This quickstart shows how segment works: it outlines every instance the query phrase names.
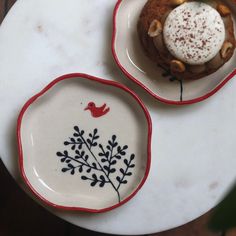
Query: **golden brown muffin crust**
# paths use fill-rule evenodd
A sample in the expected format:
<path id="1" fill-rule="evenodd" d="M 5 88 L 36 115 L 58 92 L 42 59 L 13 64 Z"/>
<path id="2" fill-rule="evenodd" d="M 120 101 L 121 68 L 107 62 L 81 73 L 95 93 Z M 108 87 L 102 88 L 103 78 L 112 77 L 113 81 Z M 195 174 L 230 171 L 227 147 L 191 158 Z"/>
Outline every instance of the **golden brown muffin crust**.
<path id="1" fill-rule="evenodd" d="M 174 9 L 176 6 L 171 5 L 170 0 L 148 0 L 141 12 L 138 23 L 137 28 L 139 37 L 142 45 L 148 57 L 159 65 L 163 67 L 167 70 L 170 70 L 171 61 L 176 59 L 170 53 L 166 47 L 164 43 L 163 36 L 159 36 L 159 44 L 163 45 L 162 47 L 157 49 L 155 46 L 153 38 L 149 37 L 148 32 L 150 25 L 153 20 L 159 20 L 164 26 L 165 19 L 168 15 L 170 11 Z M 190 79 L 198 79 L 213 73 L 226 63 L 232 56 L 234 52 L 235 46 L 235 40 L 233 22 L 231 14 L 222 18 L 225 24 L 226 34 L 226 40 L 232 44 L 233 48 L 227 56 L 226 58 L 220 58 L 220 54 L 215 60 L 218 64 L 220 60 L 221 62 L 220 66 L 214 67 L 214 61 L 205 64 L 206 69 L 202 72 L 196 74 L 196 70 L 199 70 L 199 66 L 191 66 L 186 63 L 186 71 L 181 73 L 175 72 L 171 73 L 179 78 L 184 79 L 192 78 Z M 215 1 L 211 0 L 216 6 L 222 2 L 220 1 Z M 195 70 L 195 73 L 191 72 Z"/>

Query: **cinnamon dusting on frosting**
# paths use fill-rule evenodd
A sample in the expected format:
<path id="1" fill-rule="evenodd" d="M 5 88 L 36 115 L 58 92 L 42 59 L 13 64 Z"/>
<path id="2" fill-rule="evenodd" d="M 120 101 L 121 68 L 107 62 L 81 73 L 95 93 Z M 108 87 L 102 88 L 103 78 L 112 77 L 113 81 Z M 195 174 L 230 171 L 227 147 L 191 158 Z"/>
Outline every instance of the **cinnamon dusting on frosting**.
<path id="1" fill-rule="evenodd" d="M 164 35 L 164 40 L 167 47 L 171 54 L 180 60 L 186 63 L 193 65 L 198 65 L 203 64 L 211 60 L 218 53 L 222 46 L 224 42 L 225 38 L 225 29 L 223 21 L 219 13 L 215 9 L 208 5 L 204 3 L 194 2 L 187 2 L 176 8 L 169 14 L 166 20 L 163 31 Z"/>

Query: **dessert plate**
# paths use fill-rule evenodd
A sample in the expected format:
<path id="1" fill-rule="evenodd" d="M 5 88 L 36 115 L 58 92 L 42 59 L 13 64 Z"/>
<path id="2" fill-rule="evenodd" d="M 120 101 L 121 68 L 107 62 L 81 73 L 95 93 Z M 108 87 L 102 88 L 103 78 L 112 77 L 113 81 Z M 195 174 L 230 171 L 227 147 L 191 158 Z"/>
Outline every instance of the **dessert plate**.
<path id="1" fill-rule="evenodd" d="M 141 11 L 147 0 L 119 0 L 116 5 L 113 18 L 113 29 L 112 50 L 114 58 L 117 64 L 127 77 L 136 83 L 140 86 L 155 98 L 166 103 L 179 105 L 197 103 L 209 97 L 215 93 L 227 83 L 231 79 L 236 75 L 236 69 L 235 65 L 236 57 L 236 52 L 228 63 L 227 63 L 216 72 L 199 80 L 181 80 L 173 79 L 170 74 L 159 67 L 146 56 L 140 43 L 137 31 L 137 23 Z M 234 23 L 234 28 L 236 25 L 236 4 L 231 0 L 225 1 L 231 7 Z"/>
<path id="2" fill-rule="evenodd" d="M 115 82 L 105 80 L 82 74 L 69 74 L 55 80 L 39 93 L 30 99 L 24 106 L 19 116 L 17 131 L 20 167 L 21 173 L 27 185 L 41 200 L 54 207 L 67 210 L 78 210 L 92 212 L 104 212 L 117 207 L 131 199 L 143 185 L 148 175 L 150 167 L 151 143 L 151 121 L 148 111 L 138 97 L 126 87 Z"/>

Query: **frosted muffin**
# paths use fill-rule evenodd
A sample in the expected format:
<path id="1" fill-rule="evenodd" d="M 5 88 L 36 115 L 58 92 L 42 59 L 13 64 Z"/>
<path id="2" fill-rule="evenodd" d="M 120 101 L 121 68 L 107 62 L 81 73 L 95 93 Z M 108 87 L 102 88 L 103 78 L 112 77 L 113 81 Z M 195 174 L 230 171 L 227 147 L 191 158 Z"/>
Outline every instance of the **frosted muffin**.
<path id="1" fill-rule="evenodd" d="M 138 23 L 138 31 L 141 42 L 148 56 L 159 65 L 169 71 L 176 77 L 186 79 L 198 79 L 215 72 L 227 62 L 233 55 L 235 48 L 235 39 L 233 22 L 230 9 L 218 1 L 209 1 L 205 2 L 176 0 L 148 0 L 141 13 Z"/>

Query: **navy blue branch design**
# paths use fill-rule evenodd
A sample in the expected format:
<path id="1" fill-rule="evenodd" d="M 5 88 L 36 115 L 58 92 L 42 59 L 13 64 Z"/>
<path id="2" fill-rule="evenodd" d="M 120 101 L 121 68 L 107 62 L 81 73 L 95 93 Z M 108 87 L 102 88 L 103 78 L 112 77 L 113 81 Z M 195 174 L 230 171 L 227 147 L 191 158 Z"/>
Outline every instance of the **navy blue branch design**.
<path id="1" fill-rule="evenodd" d="M 120 168 L 120 171 L 122 175 L 122 177 L 117 176 L 116 178 L 119 183 L 118 187 L 116 188 L 119 189 L 121 185 L 122 184 L 127 184 L 128 182 L 129 181 L 125 180 L 125 178 L 132 175 L 132 172 L 130 171 L 129 170 L 135 167 L 135 164 L 132 164 L 133 159 L 134 161 L 135 156 L 133 153 L 130 157 L 130 160 L 124 159 L 124 164 L 126 165 L 126 169 L 125 170 L 122 168 Z"/>
<path id="2" fill-rule="evenodd" d="M 105 187 L 103 186 L 107 183 L 111 183 L 108 181 L 104 179 L 106 178 L 102 175 L 100 175 L 99 180 L 96 174 L 93 174 L 92 177 L 93 178 L 91 178 L 84 176 L 81 177 L 82 180 L 89 180 L 91 181 L 90 185 L 93 187 L 96 186 L 97 183 L 99 183 L 99 187 Z"/>
<path id="3" fill-rule="evenodd" d="M 101 169 L 97 167 L 96 163 L 92 163 L 92 165 L 89 164 L 88 161 L 89 156 L 84 154 L 86 153 L 84 151 L 80 152 L 79 150 L 76 150 L 75 153 L 78 154 L 73 157 L 69 156 L 69 155 L 68 151 L 61 152 L 57 152 L 57 156 L 59 157 L 63 157 L 61 158 L 61 162 L 66 162 L 67 164 L 67 168 L 63 168 L 62 171 L 62 172 L 66 172 L 70 170 L 72 175 L 74 175 L 76 169 L 78 168 L 78 170 L 81 174 L 83 172 L 83 168 L 86 167 L 87 167 L 87 173 L 90 173 L 92 169 L 99 171 L 103 171 Z M 71 164 L 71 161 L 75 163 L 77 163 L 80 165 L 75 166 Z"/>
<path id="4" fill-rule="evenodd" d="M 97 145 L 97 144 L 96 140 L 100 138 L 99 137 L 101 136 L 97 135 L 98 131 L 97 129 L 94 129 L 93 134 L 91 132 L 89 135 L 90 138 L 87 139 L 87 142 L 89 146 L 89 150 L 91 150 L 92 147 L 96 147 Z"/>
<path id="5" fill-rule="evenodd" d="M 171 71 L 166 69 L 166 68 L 160 65 L 158 65 L 160 68 L 164 70 L 164 72 L 162 74 L 163 77 L 169 77 L 169 81 L 172 82 L 176 81 L 179 82 L 180 88 L 180 100 L 182 103 L 183 99 L 183 80 L 178 78 L 177 77 L 172 75 Z"/>
<path id="6" fill-rule="evenodd" d="M 122 147 L 120 146 L 118 146 L 118 142 L 115 140 L 117 139 L 116 135 L 113 135 L 111 139 L 112 140 L 109 140 L 107 145 L 106 148 L 107 149 L 105 152 L 103 145 L 101 144 L 99 144 L 99 149 L 100 147 L 101 151 L 99 154 L 100 157 L 102 157 L 101 162 L 105 164 L 103 166 L 106 171 L 108 176 L 111 174 L 116 172 L 116 169 L 112 167 L 112 166 L 117 164 L 117 160 L 119 160 L 124 156 L 126 155 L 126 151 L 124 151 L 128 149 L 128 146 L 126 145 Z M 115 154 L 114 153 L 114 149 L 117 147 Z"/>
<path id="7" fill-rule="evenodd" d="M 66 172 L 70 172 L 71 175 L 74 175 L 76 170 L 80 173 L 87 173 L 81 176 L 81 179 L 90 182 L 90 186 L 93 187 L 98 186 L 102 188 L 107 184 L 111 184 L 117 195 L 119 203 L 121 201 L 120 196 L 119 190 L 122 184 L 127 184 L 128 182 L 126 178 L 132 175 L 131 169 L 136 166 L 132 162 L 136 156 L 132 153 L 129 160 L 125 158 L 128 147 L 127 145 L 122 146 L 118 145 L 117 136 L 112 134 L 112 136 L 105 148 L 104 148 L 102 144 L 98 144 L 98 140 L 100 137 L 98 134 L 98 130 L 94 129 L 92 133 L 89 133 L 88 138 L 84 138 L 85 130 L 80 130 L 78 126 L 74 126 L 74 132 L 73 137 L 70 137 L 69 140 L 64 142 L 64 145 L 70 147 L 71 151 L 73 155 L 69 154 L 69 151 L 57 152 L 57 156 L 61 158 L 61 162 L 68 165 L 60 170 L 65 173 Z M 116 176 L 111 178 L 111 175 L 117 173 L 116 164 L 123 160 L 124 169 L 120 168 L 119 174 L 116 174 Z M 97 154 L 100 158 L 98 159 L 93 152 L 93 148 L 98 146 L 101 151 Z"/>

